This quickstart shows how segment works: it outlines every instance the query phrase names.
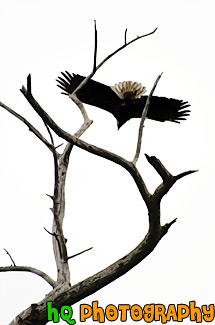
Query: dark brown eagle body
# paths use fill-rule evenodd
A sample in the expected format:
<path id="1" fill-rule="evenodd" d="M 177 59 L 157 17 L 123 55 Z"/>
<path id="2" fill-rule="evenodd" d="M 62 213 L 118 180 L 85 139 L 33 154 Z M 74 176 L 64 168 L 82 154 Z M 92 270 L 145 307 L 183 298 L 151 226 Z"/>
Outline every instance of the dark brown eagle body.
<path id="1" fill-rule="evenodd" d="M 132 118 L 141 118 L 142 114 L 148 96 L 143 96 L 139 97 L 138 94 L 142 94 L 147 90 L 140 84 L 129 82 L 120 83 L 112 87 L 100 83 L 90 79 L 76 94 L 78 98 L 81 102 L 101 108 L 111 113 L 117 119 L 118 127 L 119 128 L 125 123 Z M 186 101 L 169 98 L 153 96 L 151 99 L 147 115 L 147 118 L 162 122 L 166 121 L 170 121 L 178 123 L 182 120 L 187 119 L 184 117 L 188 116 L 190 111 L 184 109 L 190 106 Z M 86 77 L 74 74 L 72 76 L 68 71 L 62 73 L 63 77 L 58 77 L 57 81 L 60 88 L 64 91 L 63 94 L 70 95 Z M 129 88 L 126 93 L 125 87 Z"/>

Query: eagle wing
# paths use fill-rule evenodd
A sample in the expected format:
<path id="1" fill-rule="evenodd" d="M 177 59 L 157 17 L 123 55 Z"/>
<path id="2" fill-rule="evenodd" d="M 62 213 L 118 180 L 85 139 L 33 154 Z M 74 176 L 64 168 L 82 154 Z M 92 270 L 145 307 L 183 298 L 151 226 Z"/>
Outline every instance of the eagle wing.
<path id="1" fill-rule="evenodd" d="M 77 96 L 80 101 L 87 104 L 98 107 L 107 111 L 113 114 L 117 118 L 120 111 L 122 101 L 111 88 L 108 86 L 90 79 L 81 89 L 77 91 Z M 81 76 L 77 74 L 71 74 L 67 72 L 61 72 L 63 77 L 58 77 L 56 81 L 58 82 L 57 86 L 63 90 L 62 94 L 68 95 L 72 93 L 85 78 L 85 77 Z"/>
<path id="2" fill-rule="evenodd" d="M 178 123 L 183 120 L 186 120 L 186 117 L 190 115 L 190 110 L 185 109 L 191 105 L 188 102 L 171 98 L 153 96 L 150 101 L 150 104 L 148 109 L 147 118 L 154 120 L 163 122 L 166 121 L 170 121 Z M 136 104 L 132 113 L 132 117 L 141 117 L 145 104 L 146 104 L 147 96 L 143 96 L 138 99 L 137 100 Z"/>

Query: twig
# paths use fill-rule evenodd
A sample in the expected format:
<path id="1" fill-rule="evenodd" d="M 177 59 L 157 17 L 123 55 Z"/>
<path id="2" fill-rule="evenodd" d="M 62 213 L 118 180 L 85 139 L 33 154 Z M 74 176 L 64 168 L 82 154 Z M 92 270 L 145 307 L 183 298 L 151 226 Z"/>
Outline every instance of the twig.
<path id="1" fill-rule="evenodd" d="M 49 231 L 44 227 L 43 227 L 46 232 L 51 235 L 55 237 L 58 236 L 56 234 Z"/>
<path id="2" fill-rule="evenodd" d="M 31 94 L 31 75 L 29 75 L 29 77 L 27 79 L 27 88 L 29 93 Z"/>
<path id="3" fill-rule="evenodd" d="M 97 70 L 108 60 L 113 56 L 126 47 L 136 41 L 142 38 L 152 35 L 157 29 L 156 27 L 153 31 L 147 34 L 141 35 L 143 36 L 138 36 L 134 39 L 129 42 L 124 44 L 116 50 L 109 55 L 98 65 L 96 70 Z"/>
<path id="4" fill-rule="evenodd" d="M 0 272 L 17 271 L 24 271 L 33 273 L 41 277 L 53 287 L 53 288 L 56 287 L 56 281 L 55 281 L 49 276 L 45 273 L 44 272 L 32 267 L 24 266 L 11 266 L 9 267 L 0 267 Z"/>
<path id="5" fill-rule="evenodd" d="M 167 223 L 163 226 L 162 227 L 162 231 L 164 236 L 168 231 L 169 229 L 177 220 L 177 218 L 176 218 L 174 219 L 169 223 Z"/>
<path id="6" fill-rule="evenodd" d="M 181 178 L 191 174 L 200 171 L 198 170 L 189 170 L 191 171 L 186 171 L 179 174 L 175 176 L 174 175 L 175 180 L 177 180 L 181 179 Z"/>
<path id="7" fill-rule="evenodd" d="M 173 175 L 169 172 L 161 162 L 161 161 L 154 156 L 149 157 L 146 153 L 145 156 L 147 160 L 154 168 L 161 177 L 164 182 L 166 182 L 173 179 Z"/>
<path id="8" fill-rule="evenodd" d="M 58 244 L 59 249 L 60 257 L 62 257 L 61 247 L 60 242 L 58 238 L 58 235 L 55 233 L 53 233 L 49 231 L 44 227 L 44 230 L 48 233 L 54 237 L 55 237 L 56 240 Z"/>
<path id="9" fill-rule="evenodd" d="M 53 200 L 54 200 L 54 196 L 47 194 L 45 195 L 47 196 Z"/>
<path id="10" fill-rule="evenodd" d="M 17 266 L 16 265 L 12 257 L 8 251 L 4 248 L 4 249 L 6 253 L 7 254 L 8 254 L 12 262 L 13 266 Z"/>
<path id="11" fill-rule="evenodd" d="M 55 149 L 56 149 L 63 145 L 63 143 L 60 144 L 55 147 Z"/>
<path id="12" fill-rule="evenodd" d="M 86 249 L 78 253 L 68 257 L 67 260 L 68 260 L 81 254 L 92 249 L 93 247 Z"/>
<path id="13" fill-rule="evenodd" d="M 125 30 L 125 37 L 124 35 L 125 39 L 125 46 L 127 43 L 127 27 Z"/>
<path id="14" fill-rule="evenodd" d="M 97 40 L 97 31 L 96 24 L 96 20 L 94 20 L 94 24 L 95 36 L 95 41 L 94 56 L 94 61 L 93 70 L 95 73 L 96 69 L 97 54 L 97 43 L 98 45 Z"/>
<path id="15" fill-rule="evenodd" d="M 157 85 L 159 80 L 160 80 L 162 73 L 161 73 L 156 80 L 152 89 L 148 97 L 144 108 L 143 111 L 139 127 L 138 136 L 138 138 L 136 150 L 134 158 L 132 162 L 134 165 L 136 164 L 140 154 L 142 140 L 142 136 L 144 124 L 148 110 L 150 104 L 151 98 Z"/>
<path id="16" fill-rule="evenodd" d="M 55 150 L 52 144 L 48 142 L 36 128 L 27 120 L 19 114 L 14 111 L 6 105 L 4 103 L 0 102 L 0 106 L 7 110 L 10 113 L 21 121 L 30 128 L 28 129 L 35 134 L 50 150 L 52 153 Z"/>
<path id="17" fill-rule="evenodd" d="M 54 147 L 54 142 L 52 134 L 49 127 L 48 127 L 46 123 L 44 123 L 48 133 L 50 137 L 51 142 L 54 148 L 56 149 L 55 145 Z"/>
<path id="18" fill-rule="evenodd" d="M 136 41 L 140 39 L 148 36 L 154 34 L 157 29 L 156 27 L 153 31 L 147 34 L 141 35 L 143 36 L 138 36 L 134 39 L 129 42 L 124 44 L 116 50 L 109 55 L 97 65 L 96 70 L 94 66 L 93 69 L 89 76 L 86 77 L 73 92 L 74 93 L 75 93 L 85 85 L 93 76 L 98 69 L 108 60 L 113 56 L 126 47 Z"/>

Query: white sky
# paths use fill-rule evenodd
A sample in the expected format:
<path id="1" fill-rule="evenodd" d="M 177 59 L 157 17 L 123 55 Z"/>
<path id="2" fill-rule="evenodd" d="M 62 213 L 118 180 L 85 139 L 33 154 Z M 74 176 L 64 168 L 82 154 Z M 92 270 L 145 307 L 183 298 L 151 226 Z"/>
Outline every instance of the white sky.
<path id="1" fill-rule="evenodd" d="M 157 156 L 171 173 L 175 174 L 192 169 L 200 169 L 199 173 L 192 174 L 177 182 L 162 202 L 162 225 L 177 217 L 177 221 L 149 256 L 129 273 L 74 306 L 74 318 L 79 322 L 79 305 L 97 300 L 104 309 L 107 304 L 138 304 L 142 306 L 152 303 L 172 304 L 185 303 L 195 299 L 197 306 L 214 303 L 214 202 L 214 89 L 214 1 L 207 0 L 153 1 L 98 1 L 8 0 L 0 5 L 1 54 L 0 67 L 0 100 L 24 116 L 46 135 L 46 129 L 18 89 L 26 82 L 27 74 L 32 73 L 32 88 L 34 96 L 59 125 L 71 133 L 75 132 L 82 122 L 80 112 L 68 98 L 61 95 L 55 80 L 62 70 L 88 75 L 91 71 L 93 60 L 94 32 L 94 18 L 97 22 L 98 34 L 98 62 L 122 44 L 124 40 L 124 30 L 128 27 L 127 40 L 159 28 L 154 35 L 138 41 L 115 56 L 96 73 L 94 79 L 110 85 L 123 80 L 139 81 L 150 90 L 159 73 L 164 72 L 156 90 L 156 95 L 188 100 L 191 104 L 192 113 L 188 120 L 180 125 L 147 121 L 144 130 L 142 154 L 137 165 L 152 193 L 161 180 L 145 160 L 144 153 Z M 92 246 L 93 250 L 71 260 L 71 282 L 74 284 L 104 268 L 133 249 L 145 236 L 148 225 L 147 212 L 132 178 L 119 166 L 75 148 L 71 155 L 66 191 L 67 201 L 64 229 L 70 255 Z M 18 265 L 26 265 L 38 268 L 55 278 L 56 270 L 53 255 L 51 238 L 42 228 L 52 229 L 51 200 L 45 194 L 53 194 L 53 164 L 51 152 L 20 122 L 1 108 L 0 112 L 1 154 L 1 193 L 0 266 L 10 265 L 10 261 L 3 248 L 8 250 Z M 8 324 L 19 312 L 42 299 L 50 288 L 42 279 L 33 274 L 21 273 L 0 273 L 0 324 Z M 87 141 L 119 154 L 128 159 L 133 158 L 137 138 L 138 120 L 131 120 L 118 132 L 116 122 L 111 115 L 89 105 L 86 110 L 94 123 L 82 138 Z M 66 142 L 56 138 L 56 144 Z"/>

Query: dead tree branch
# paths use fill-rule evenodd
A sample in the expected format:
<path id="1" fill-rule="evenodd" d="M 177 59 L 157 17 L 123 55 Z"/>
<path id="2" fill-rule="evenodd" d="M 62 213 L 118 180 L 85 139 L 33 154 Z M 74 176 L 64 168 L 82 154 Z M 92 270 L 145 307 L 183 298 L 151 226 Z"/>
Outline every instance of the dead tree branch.
<path id="1" fill-rule="evenodd" d="M 70 280 L 69 271 L 69 266 L 67 262 L 68 258 L 67 256 L 66 241 L 63 234 L 63 228 L 62 228 L 64 216 L 65 208 L 65 183 L 69 159 L 69 158 L 73 145 L 74 144 L 68 143 L 65 148 L 63 154 L 60 155 L 56 150 L 54 143 L 53 137 L 49 128 L 48 124 L 43 120 L 51 139 L 51 144 L 34 128 L 30 124 L 27 120 L 22 117 L 7 107 L 6 107 L 11 113 L 20 119 L 26 124 L 31 127 L 33 131 L 43 142 L 48 143 L 51 150 L 53 154 L 54 162 L 55 183 L 54 187 L 53 204 L 52 213 L 53 211 L 54 220 L 52 232 L 55 236 L 53 238 L 53 243 L 56 263 L 57 265 L 58 278 L 57 282 L 62 283 L 67 282 L 68 284 Z M 89 121 L 88 116 L 84 114 L 84 110 L 82 111 L 84 118 L 85 122 L 84 123 L 75 134 L 77 138 L 81 136 L 86 130 L 88 128 L 92 121 Z M 28 96 L 31 97 L 32 95 L 31 88 L 31 76 L 29 75 L 27 79 L 27 88 Z"/>
<path id="2" fill-rule="evenodd" d="M 12 262 L 12 266 L 16 266 L 16 265 L 12 257 L 8 251 L 4 248 L 5 251 L 8 256 L 9 254 L 9 257 Z"/>
<path id="3" fill-rule="evenodd" d="M 146 34 L 139 36 L 138 36 L 130 41 L 125 43 L 120 47 L 109 55 L 102 61 L 101 61 L 99 65 L 97 66 L 96 71 L 107 61 L 116 54 L 122 50 L 129 45 L 138 40 L 151 35 L 155 33 L 158 28 L 155 28 L 153 31 L 147 34 Z M 90 77 L 91 78 L 94 74 Z M 126 32 L 127 34 L 127 31 Z"/>
<path id="4" fill-rule="evenodd" d="M 177 221 L 175 219 L 161 227 L 160 220 L 160 202 L 163 197 L 178 179 L 179 179 L 196 171 L 190 171 L 182 173 L 176 176 L 172 176 L 156 157 L 151 157 L 147 156 L 147 160 L 157 167 L 154 167 L 158 173 L 163 176 L 165 180 L 156 190 L 153 195 L 145 196 L 145 200 L 149 213 L 149 230 L 142 242 L 132 251 L 105 269 L 71 287 L 66 286 L 51 292 L 37 305 L 35 311 L 30 307 L 16 317 L 20 319 L 24 319 L 31 322 L 39 315 L 39 320 L 41 325 L 46 324 L 47 319 L 46 302 L 52 300 L 53 302 L 53 306 L 60 309 L 62 302 L 68 305 L 72 305 L 84 298 L 97 291 L 113 281 L 123 275 L 139 263 L 151 253 L 162 238 L 168 231 L 171 226 Z M 135 174 L 138 174 L 136 167 L 132 165 Z M 131 167 L 131 162 L 122 162 L 126 164 Z M 16 319 L 10 324 L 12 325 L 16 324 Z M 112 159 L 108 159 L 115 162 L 116 156 Z M 94 153 L 91 146 L 90 152 Z M 117 159 L 121 159 L 121 157 L 117 157 Z M 138 182 L 142 182 L 140 178 Z M 104 156 L 97 153 L 97 155 Z"/>
<path id="5" fill-rule="evenodd" d="M 45 124 L 45 126 L 50 137 L 51 142 L 55 149 L 56 151 L 56 147 L 54 145 L 54 140 L 51 132 L 48 126 Z"/>
<path id="6" fill-rule="evenodd" d="M 70 256 L 67 258 L 68 260 L 77 256 L 92 249 L 94 247 L 90 247 L 90 248 L 84 250 L 71 256 Z"/>
<path id="7" fill-rule="evenodd" d="M 94 27 L 95 35 L 94 58 L 94 62 L 92 71 L 89 76 L 86 77 L 73 92 L 73 93 L 69 95 L 69 98 L 73 100 L 79 108 L 83 116 L 84 120 L 84 124 L 88 125 L 89 127 L 92 123 L 93 122 L 89 119 L 83 104 L 76 96 L 76 92 L 84 86 L 93 76 L 100 67 L 108 60 L 113 56 L 126 47 L 136 41 L 143 38 L 153 34 L 157 29 L 157 28 L 153 31 L 147 34 L 140 36 L 138 36 L 134 39 L 127 43 L 126 36 L 127 32 L 127 28 L 125 34 L 125 43 L 120 47 L 105 58 L 100 64 L 96 65 L 97 59 L 97 42 L 98 44 L 97 34 L 96 21 L 94 21 L 94 23 L 95 29 Z M 27 90 L 29 87 L 29 94 L 31 94 L 31 83 L 29 86 L 27 81 Z M 65 77 L 64 73 L 62 73 Z"/>
<path id="8" fill-rule="evenodd" d="M 84 119 L 84 122 L 83 127 L 87 127 L 88 128 L 93 122 L 94 121 L 90 120 L 85 109 L 83 104 L 78 98 L 75 93 L 76 91 L 69 95 L 69 98 L 73 100 L 73 101 L 79 108 Z"/>
<path id="9" fill-rule="evenodd" d="M 55 281 L 49 276 L 45 273 L 35 268 L 27 266 L 16 266 L 16 265 L 14 266 L 4 267 L 0 267 L 0 272 L 20 271 L 33 273 L 41 277 L 42 278 L 54 288 L 56 287 L 57 283 L 56 281 Z"/>
<path id="10" fill-rule="evenodd" d="M 118 278 L 123 275 L 139 263 L 152 252 L 161 238 L 165 235 L 169 228 L 175 221 L 174 219 L 172 222 L 163 226 L 159 236 L 155 237 L 153 233 L 149 231 L 142 242 L 132 251 L 116 262 L 109 266 L 105 269 L 86 279 L 70 287 L 64 286 L 55 289 L 46 296 L 41 302 L 37 304 L 37 305 L 34 311 L 31 306 L 27 309 L 21 313 L 12 321 L 10 325 L 16 325 L 16 320 L 20 319 L 34 323 L 35 319 L 42 325 L 46 324 L 47 320 L 47 316 L 46 303 L 51 300 L 53 301 L 53 306 L 59 310 L 63 302 L 68 305 L 72 305 L 83 299 L 93 293 L 104 287 Z"/>
<path id="11" fill-rule="evenodd" d="M 97 36 L 96 21 L 95 24 L 95 40 L 94 59 L 94 65 L 92 71 L 89 76 L 86 77 L 73 92 L 73 93 L 68 96 L 73 100 L 73 94 L 74 94 L 86 84 L 94 75 L 99 68 L 107 61 L 116 54 L 122 50 L 129 45 L 138 40 L 151 35 L 156 32 L 157 28 L 156 28 L 151 32 L 150 33 L 139 36 L 133 39 L 129 42 L 128 43 L 126 42 L 120 47 L 110 54 L 104 59 L 95 67 L 96 58 L 97 52 Z M 126 28 L 125 39 L 126 37 L 127 30 Z"/>
<path id="12" fill-rule="evenodd" d="M 151 157 L 146 154 L 145 155 L 147 160 L 154 168 L 161 177 L 162 178 L 164 182 L 166 182 L 173 178 L 173 177 L 168 171 L 162 164 L 159 159 L 158 160 L 155 156 L 151 156 Z"/>
<path id="13" fill-rule="evenodd" d="M 151 157 L 145 154 L 147 160 L 154 168 L 161 177 L 163 181 L 156 189 L 153 195 L 155 197 L 156 195 L 156 199 L 160 201 L 162 198 L 169 190 L 174 184 L 175 182 L 183 177 L 187 176 L 193 173 L 199 171 L 197 170 L 191 170 L 184 172 L 181 173 L 175 176 L 172 175 L 165 167 L 161 162 L 161 161 L 154 156 L 151 156 Z"/>
<path id="14" fill-rule="evenodd" d="M 97 34 L 96 21 L 94 21 L 94 27 L 95 35 L 95 39 L 94 54 L 94 61 L 93 68 L 93 72 L 96 72 L 96 68 L 97 62 L 96 64 L 97 60 L 97 45 L 98 41 L 97 38 Z"/>
<path id="15" fill-rule="evenodd" d="M 127 29 L 126 27 L 124 36 L 125 44 L 127 44 Z"/>
<path id="16" fill-rule="evenodd" d="M 135 155 L 133 160 L 133 164 L 136 164 L 140 154 L 141 149 L 142 137 L 143 130 L 144 124 L 147 114 L 151 99 L 155 89 L 157 85 L 159 80 L 160 80 L 162 74 L 160 75 L 159 75 L 155 82 L 155 83 L 147 99 L 142 115 L 140 122 L 138 136 L 137 146 Z"/>
<path id="17" fill-rule="evenodd" d="M 21 121 L 26 125 L 29 127 L 29 131 L 33 132 L 50 150 L 52 153 L 55 149 L 52 144 L 48 142 L 36 128 L 26 119 L 19 114 L 14 111 L 9 107 L 3 103 L 1 102 L 0 101 L 0 106 L 5 109 L 11 114 L 17 118 Z"/>

